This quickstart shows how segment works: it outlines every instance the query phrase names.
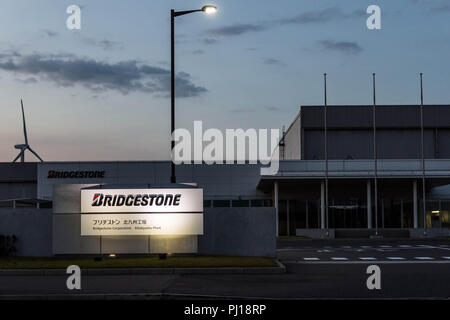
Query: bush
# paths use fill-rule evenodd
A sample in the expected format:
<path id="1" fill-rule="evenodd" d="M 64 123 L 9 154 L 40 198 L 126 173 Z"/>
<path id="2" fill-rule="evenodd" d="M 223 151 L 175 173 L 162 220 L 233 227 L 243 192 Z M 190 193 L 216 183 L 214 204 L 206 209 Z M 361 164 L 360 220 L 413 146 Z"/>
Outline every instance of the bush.
<path id="1" fill-rule="evenodd" d="M 0 235 L 0 256 L 12 256 L 16 254 L 17 252 L 16 244 L 18 240 L 16 236 L 14 235 L 10 235 L 4 236 L 6 235 Z"/>

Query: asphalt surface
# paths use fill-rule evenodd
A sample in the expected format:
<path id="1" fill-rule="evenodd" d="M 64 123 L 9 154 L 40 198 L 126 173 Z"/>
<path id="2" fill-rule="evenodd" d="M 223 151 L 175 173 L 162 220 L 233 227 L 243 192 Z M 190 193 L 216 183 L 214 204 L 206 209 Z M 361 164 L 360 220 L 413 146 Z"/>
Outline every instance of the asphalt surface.
<path id="1" fill-rule="evenodd" d="M 304 263 L 355 262 L 367 262 L 388 263 L 393 262 L 414 264 L 420 262 L 435 262 L 450 263 L 450 240 L 407 240 L 331 240 L 305 241 L 283 240 L 278 242 L 278 258 L 285 263 Z"/>
<path id="2" fill-rule="evenodd" d="M 82 290 L 67 290 L 65 276 L 0 276 L 0 298 L 6 299 L 25 298 L 96 298 L 100 299 L 117 298 L 129 299 L 232 298 L 300 299 L 321 298 L 327 299 L 366 298 L 397 298 L 448 299 L 450 295 L 450 240 L 365 240 L 295 241 L 283 240 L 278 243 L 278 257 L 287 267 L 287 274 L 275 275 L 209 275 L 205 274 L 177 275 L 150 275 L 82 276 Z M 369 276 L 366 271 L 368 266 L 374 264 L 381 268 L 381 290 L 367 290 L 366 281 Z M 373 258 L 368 261 L 361 258 Z"/>

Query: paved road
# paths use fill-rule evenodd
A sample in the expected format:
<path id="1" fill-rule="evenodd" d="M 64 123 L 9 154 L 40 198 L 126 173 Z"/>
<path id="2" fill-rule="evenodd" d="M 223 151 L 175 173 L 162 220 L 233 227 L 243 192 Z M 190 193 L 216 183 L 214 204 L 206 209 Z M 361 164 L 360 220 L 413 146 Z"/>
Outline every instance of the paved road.
<path id="1" fill-rule="evenodd" d="M 278 257 L 287 265 L 288 273 L 281 275 L 184 275 L 82 276 L 82 290 L 78 292 L 68 291 L 65 286 L 66 277 L 60 276 L 0 276 L 0 298 L 44 295 L 48 297 L 68 296 L 107 298 L 143 298 L 148 299 L 194 297 L 212 298 L 217 297 L 288 299 L 297 298 L 446 298 L 450 297 L 450 259 L 444 258 L 450 256 L 449 241 L 414 241 L 410 240 L 398 241 L 279 241 Z M 368 290 L 366 286 L 367 275 L 365 270 L 369 264 L 378 264 L 381 269 L 381 290 Z M 365 257 L 370 257 L 377 260 L 360 260 Z M 316 258 L 320 260 L 305 260 L 305 258 Z M 395 257 L 405 260 L 389 259 Z M 332 258 L 345 258 L 345 260 Z"/>
<path id="2" fill-rule="evenodd" d="M 412 264 L 425 262 L 444 263 L 450 263 L 450 241 L 445 240 L 343 240 L 303 241 L 281 240 L 278 244 L 278 258 L 285 263 L 319 263 L 342 262 L 373 262 L 386 264 L 391 262 Z"/>

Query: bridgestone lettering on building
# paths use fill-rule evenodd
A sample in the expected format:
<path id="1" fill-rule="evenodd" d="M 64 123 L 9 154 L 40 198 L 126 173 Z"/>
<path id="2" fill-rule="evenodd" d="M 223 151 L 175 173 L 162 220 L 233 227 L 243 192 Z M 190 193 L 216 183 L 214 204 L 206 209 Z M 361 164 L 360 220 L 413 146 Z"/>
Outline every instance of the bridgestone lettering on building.
<path id="1" fill-rule="evenodd" d="M 105 176 L 105 171 L 57 171 L 50 170 L 48 173 L 47 179 L 81 179 L 86 178 L 90 179 L 99 178 L 104 178 Z"/>

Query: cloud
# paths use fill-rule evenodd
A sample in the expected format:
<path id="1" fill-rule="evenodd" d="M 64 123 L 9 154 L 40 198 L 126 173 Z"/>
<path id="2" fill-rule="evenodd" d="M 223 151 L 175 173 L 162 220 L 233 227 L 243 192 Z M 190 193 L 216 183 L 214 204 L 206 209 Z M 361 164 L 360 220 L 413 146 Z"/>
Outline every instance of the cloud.
<path id="1" fill-rule="evenodd" d="M 56 32 L 48 29 L 42 29 L 41 32 L 46 36 L 50 38 L 56 37 L 60 34 Z"/>
<path id="2" fill-rule="evenodd" d="M 225 26 L 209 30 L 207 33 L 219 36 L 238 36 L 246 33 L 255 32 L 261 32 L 276 26 L 294 24 L 316 24 L 325 23 L 334 20 L 341 20 L 362 17 L 366 15 L 365 10 L 359 9 L 349 13 L 344 13 L 337 7 L 330 7 L 325 9 L 305 12 L 298 14 L 299 15 L 279 19 L 269 20 L 252 24 L 237 24 Z"/>
<path id="3" fill-rule="evenodd" d="M 205 53 L 205 51 L 200 49 L 198 49 L 191 52 L 195 55 L 201 55 Z"/>
<path id="4" fill-rule="evenodd" d="M 94 93 L 109 91 L 117 91 L 125 95 L 131 92 L 143 92 L 166 96 L 170 93 L 170 72 L 166 69 L 139 63 L 135 60 L 129 60 L 111 63 L 80 57 L 70 54 L 45 54 L 35 53 L 26 55 L 10 52 L 8 53 L 0 53 L 0 71 L 10 72 L 23 77 L 32 77 L 44 81 L 52 82 L 58 86 L 69 87 L 79 85 L 88 89 Z M 206 88 L 194 84 L 189 74 L 184 72 L 178 72 L 176 76 L 176 97 L 195 97 L 207 92 Z"/>
<path id="5" fill-rule="evenodd" d="M 211 38 L 205 38 L 201 40 L 204 44 L 209 45 L 213 45 L 218 43 L 219 41 L 215 39 Z"/>
<path id="6" fill-rule="evenodd" d="M 266 28 L 265 27 L 261 25 L 251 24 L 235 24 L 208 30 L 208 34 L 211 34 L 221 36 L 235 36 L 240 35 L 251 32 L 257 32 L 262 31 Z"/>
<path id="7" fill-rule="evenodd" d="M 39 81 L 34 77 L 29 77 L 25 79 L 17 79 L 21 82 L 25 84 L 29 84 L 36 83 Z"/>
<path id="8" fill-rule="evenodd" d="M 354 55 L 358 54 L 363 51 L 363 49 L 360 45 L 355 42 L 340 41 L 328 40 L 323 40 L 319 42 L 319 43 L 322 48 L 326 50 L 334 51 L 338 51 L 345 54 L 349 54 Z"/>
<path id="9" fill-rule="evenodd" d="M 316 11 L 305 12 L 300 14 L 293 17 L 281 19 L 277 20 L 278 23 L 283 24 L 305 24 L 320 23 L 327 22 L 331 20 L 335 19 L 336 15 L 342 15 L 339 9 L 335 7 L 325 9 Z"/>
<path id="10" fill-rule="evenodd" d="M 267 65 L 274 65 L 281 66 L 285 64 L 281 61 L 277 59 L 273 58 L 265 58 L 264 60 L 263 58 L 263 63 Z"/>
<path id="11" fill-rule="evenodd" d="M 435 13 L 445 13 L 450 12 L 450 5 L 443 4 L 443 5 L 438 6 L 431 8 L 431 11 Z"/>
<path id="12" fill-rule="evenodd" d="M 325 23 L 334 20 L 340 20 L 353 18 L 357 17 L 361 17 L 365 15 L 365 11 L 361 9 L 354 11 L 350 13 L 345 13 L 341 11 L 338 7 L 332 7 L 324 9 L 315 11 L 304 12 L 293 17 L 276 20 L 279 24 L 312 24 Z"/>
<path id="13" fill-rule="evenodd" d="M 97 40 L 90 38 L 84 38 L 82 41 L 86 44 L 92 46 L 98 47 L 102 49 L 102 50 L 109 51 L 123 48 L 122 44 L 118 42 L 105 39 L 103 40 Z"/>
<path id="14" fill-rule="evenodd" d="M 265 112 L 280 112 L 285 110 L 275 106 L 262 106 L 254 108 L 250 108 L 242 106 L 243 107 L 238 107 L 233 109 L 229 109 L 228 112 L 233 113 L 247 113 L 251 112 L 251 113 L 264 111 Z"/>

